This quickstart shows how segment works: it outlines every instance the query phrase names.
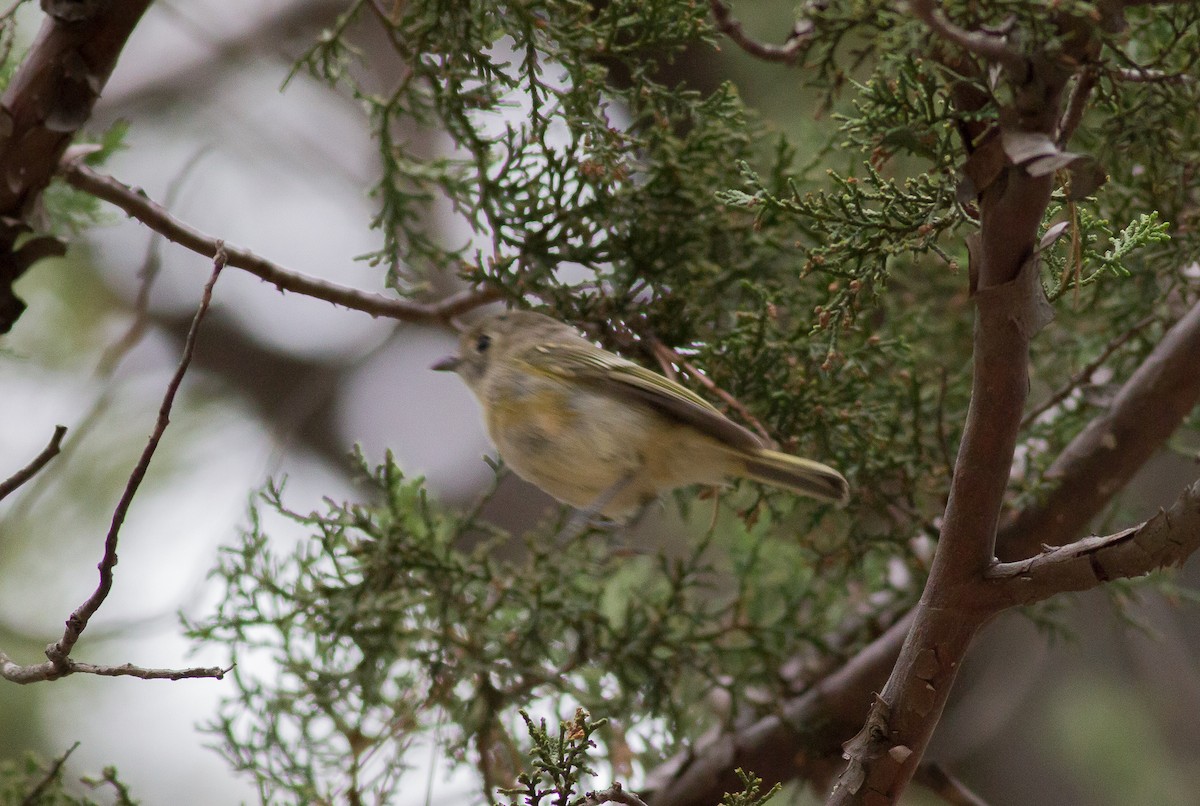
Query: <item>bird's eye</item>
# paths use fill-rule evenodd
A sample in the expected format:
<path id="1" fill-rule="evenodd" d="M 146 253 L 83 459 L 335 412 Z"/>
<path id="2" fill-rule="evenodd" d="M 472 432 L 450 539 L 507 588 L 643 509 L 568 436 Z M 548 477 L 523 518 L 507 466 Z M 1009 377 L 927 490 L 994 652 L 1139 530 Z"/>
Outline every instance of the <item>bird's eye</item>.
<path id="1" fill-rule="evenodd" d="M 477 352 L 482 353 L 487 350 L 491 343 L 491 337 L 486 334 L 481 334 L 477 339 L 475 345 Z"/>

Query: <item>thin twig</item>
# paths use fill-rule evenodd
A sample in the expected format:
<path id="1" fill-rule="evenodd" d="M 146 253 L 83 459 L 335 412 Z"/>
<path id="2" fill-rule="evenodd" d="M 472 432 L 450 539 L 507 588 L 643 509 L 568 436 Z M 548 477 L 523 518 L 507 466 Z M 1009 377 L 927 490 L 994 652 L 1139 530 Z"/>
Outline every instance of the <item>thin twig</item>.
<path id="1" fill-rule="evenodd" d="M 49 660 L 34 664 L 22 665 L 11 659 L 6 653 L 0 652 L 0 677 L 12 683 L 23 684 L 52 681 L 75 673 L 115 677 L 131 677 L 147 680 L 175 680 L 205 678 L 220 680 L 233 668 L 211 667 L 195 667 L 179 669 L 161 669 L 140 667 L 130 664 L 115 666 L 94 664 L 76 661 L 68 657 L 59 662 Z"/>
<path id="2" fill-rule="evenodd" d="M 6 11 L 0 14 L 0 21 L 8 21 L 15 13 L 27 0 L 15 0 Z"/>
<path id="3" fill-rule="evenodd" d="M 81 777 L 81 782 L 93 789 L 97 789 L 106 783 L 114 789 L 114 802 L 120 804 L 130 804 L 135 803 L 128 786 L 122 783 L 117 777 L 117 771 L 115 767 L 107 766 L 102 770 L 100 777 Z"/>
<path id="4" fill-rule="evenodd" d="M 1081 121 L 1092 91 L 1097 83 L 1098 71 L 1090 65 L 1079 73 L 1068 99 L 1067 108 L 1058 127 L 1057 143 L 1060 148 L 1065 147 L 1074 133 Z"/>
<path id="5" fill-rule="evenodd" d="M 302 294 L 376 316 L 383 316 L 405 321 L 432 323 L 445 322 L 468 311 L 499 299 L 502 293 L 492 288 L 470 289 L 431 303 L 419 303 L 343 286 L 289 270 L 246 249 L 225 245 L 224 250 L 230 266 L 244 270 L 276 286 L 279 290 Z M 60 162 L 60 171 L 67 182 L 76 188 L 112 204 L 171 241 L 208 257 L 215 255 L 220 240 L 205 234 L 178 220 L 144 194 L 110 177 L 94 171 L 77 160 L 69 157 Z"/>
<path id="6" fill-rule="evenodd" d="M 973 792 L 936 762 L 926 761 L 918 765 L 913 777 L 914 781 L 925 787 L 951 806 L 987 806 L 987 802 Z"/>
<path id="7" fill-rule="evenodd" d="M 680 360 L 680 356 L 673 350 L 668 347 L 655 337 L 651 336 L 646 340 L 655 359 L 658 363 L 661 373 L 673 381 L 678 382 L 679 378 L 675 362 Z"/>
<path id="8" fill-rule="evenodd" d="M 60 776 L 63 766 L 80 744 L 77 740 L 73 745 L 57 758 L 46 772 L 42 779 L 20 802 L 20 806 L 34 806 L 42 802 L 42 796 L 48 786 L 54 782 Z"/>
<path id="9" fill-rule="evenodd" d="M 719 398 L 738 413 L 769 445 L 775 445 L 774 441 L 765 427 L 739 400 L 715 383 L 690 362 L 685 359 L 674 350 L 664 344 L 652 335 L 648 340 L 652 350 L 659 359 L 676 364 L 681 367 L 699 382 L 703 386 Z"/>
<path id="10" fill-rule="evenodd" d="M 70 653 L 95 613 L 111 591 L 120 529 L 168 424 L 174 400 L 192 358 L 200 324 L 210 305 L 214 286 L 228 260 L 222 244 L 217 241 L 212 273 L 204 288 L 201 300 L 186 338 L 181 359 L 164 395 L 154 428 L 143 451 L 128 480 L 115 510 L 105 542 L 104 554 L 98 566 L 100 581 L 92 595 L 69 616 L 61 639 L 46 648 L 47 662 L 22 666 L 0 651 L 0 676 L 9 681 L 23 684 L 53 680 L 74 673 L 81 673 L 105 676 L 129 676 L 145 679 L 165 679 L 174 680 L 203 677 L 221 679 L 229 670 L 218 667 L 197 667 L 185 669 L 152 669 L 131 665 L 109 666 L 78 662 L 70 658 Z"/>
<path id="11" fill-rule="evenodd" d="M 730 7 L 720 0 L 710 0 L 710 8 L 717 28 L 744 51 L 750 55 L 765 61 L 780 62 L 793 65 L 808 44 L 813 28 L 812 22 L 802 21 L 796 24 L 784 45 L 776 45 L 760 42 L 748 36 L 745 32 L 741 22 L 733 16 Z"/>
<path id="12" fill-rule="evenodd" d="M 144 336 L 150 323 L 150 297 L 161 266 L 159 251 L 164 238 L 152 237 L 147 247 L 142 264 L 137 273 L 141 280 L 133 306 L 133 319 L 124 333 L 106 348 L 96 363 L 92 379 L 101 387 L 101 391 L 75 425 L 70 436 L 62 446 L 62 461 L 70 461 L 72 457 L 86 442 L 91 433 L 100 423 L 112 404 L 116 388 L 113 382 L 115 370 Z M 25 493 L 9 515 L 18 522 L 27 517 L 47 488 L 46 479 L 42 479 Z M 206 154 L 208 149 L 201 149 L 171 181 L 165 197 L 168 205 L 176 198 L 189 174 Z"/>
<path id="13" fill-rule="evenodd" d="M 67 432 L 66 426 L 58 425 L 46 447 L 28 464 L 0 484 L 0 500 L 2 500 L 31 479 L 52 459 L 60 452 L 62 441 Z"/>
<path id="14" fill-rule="evenodd" d="M 984 32 L 970 31 L 959 27 L 944 17 L 936 7 L 933 0 L 909 0 L 908 4 L 913 13 L 927 25 L 935 34 L 973 54 L 1000 65 L 1017 75 L 1022 76 L 1027 72 L 1028 62 L 1022 55 L 1008 46 L 1006 40 L 1001 36 Z"/>
<path id="15" fill-rule="evenodd" d="M 220 680 L 234 667 L 194 667 L 179 669 L 149 668 L 126 664 L 115 666 L 100 665 L 71 661 L 73 672 L 113 677 L 127 676 L 145 680 L 169 680 L 174 681 L 186 679 L 209 678 Z"/>
<path id="16" fill-rule="evenodd" d="M 1101 367 L 1113 353 L 1129 341 L 1139 332 L 1157 319 L 1153 316 L 1149 316 L 1134 324 L 1130 329 L 1111 341 L 1100 354 L 1077 373 L 1069 379 L 1067 383 L 1041 404 L 1029 412 L 1022 421 L 1021 430 L 1027 429 L 1039 416 L 1063 401 Z"/>
<path id="17" fill-rule="evenodd" d="M 140 342 L 148 327 L 150 319 L 149 313 L 151 292 L 162 266 L 161 253 L 162 237 L 152 237 L 148 243 L 141 267 L 137 274 L 141 281 L 133 306 L 133 319 L 124 334 L 106 349 L 97 363 L 96 375 L 100 377 L 110 376 L 129 351 Z M 167 189 L 163 204 L 168 209 L 173 206 L 187 179 L 211 149 L 206 147 L 195 153 L 171 181 Z"/>
<path id="18" fill-rule="evenodd" d="M 1194 80 L 1193 76 L 1187 73 L 1168 73 L 1163 71 L 1147 68 L 1116 68 L 1109 71 L 1109 76 L 1115 80 L 1137 83 L 1185 84 Z"/>
<path id="19" fill-rule="evenodd" d="M 624 789 L 620 783 L 614 782 L 610 788 L 599 791 L 588 792 L 579 806 L 599 806 L 606 803 L 613 803 L 626 804 L 626 806 L 648 806 L 645 802 L 635 794 Z"/>
<path id="20" fill-rule="evenodd" d="M 227 262 L 227 257 L 222 243 L 217 241 L 212 273 L 204 288 L 200 303 L 185 340 L 181 359 L 164 395 L 154 428 L 142 453 L 130 476 L 115 510 L 105 542 L 104 554 L 99 566 L 100 581 L 92 595 L 69 616 L 61 639 L 48 647 L 46 653 L 51 662 L 58 663 L 66 661 L 88 622 L 109 594 L 113 581 L 113 571 L 117 561 L 117 543 L 120 529 L 168 424 L 173 403 L 192 358 L 200 325 L 211 303 L 213 288 Z"/>

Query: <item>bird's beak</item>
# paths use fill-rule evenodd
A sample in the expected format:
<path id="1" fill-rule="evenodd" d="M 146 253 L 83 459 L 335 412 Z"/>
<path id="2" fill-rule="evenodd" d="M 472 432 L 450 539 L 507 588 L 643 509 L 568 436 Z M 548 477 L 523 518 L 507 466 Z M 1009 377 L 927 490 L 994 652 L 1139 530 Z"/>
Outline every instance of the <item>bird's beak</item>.
<path id="1" fill-rule="evenodd" d="M 456 371 L 461 363 L 461 358 L 455 355 L 451 355 L 443 358 L 431 365 L 430 369 L 436 371 Z"/>

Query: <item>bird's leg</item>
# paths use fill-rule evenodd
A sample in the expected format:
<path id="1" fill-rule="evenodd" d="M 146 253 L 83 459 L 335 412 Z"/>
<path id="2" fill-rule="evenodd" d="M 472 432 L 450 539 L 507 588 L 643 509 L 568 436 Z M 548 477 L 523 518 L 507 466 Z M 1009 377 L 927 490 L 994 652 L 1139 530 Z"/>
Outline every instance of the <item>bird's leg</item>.
<path id="1" fill-rule="evenodd" d="M 567 542 L 576 538 L 591 525 L 595 525 L 595 518 L 633 482 L 636 475 L 632 473 L 622 477 L 604 491 L 584 509 L 577 510 L 557 536 L 558 542 Z"/>

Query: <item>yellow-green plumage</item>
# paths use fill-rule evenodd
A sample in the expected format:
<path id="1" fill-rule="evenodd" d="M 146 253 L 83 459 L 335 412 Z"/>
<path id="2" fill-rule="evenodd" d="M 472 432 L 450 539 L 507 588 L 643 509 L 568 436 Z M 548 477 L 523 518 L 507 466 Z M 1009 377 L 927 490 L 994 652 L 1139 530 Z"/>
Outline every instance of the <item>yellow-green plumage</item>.
<path id="1" fill-rule="evenodd" d="M 456 370 L 482 403 L 489 432 L 502 458 L 516 473 L 562 501 L 615 518 L 623 517 L 669 489 L 692 484 L 718 484 L 732 476 L 748 478 L 822 500 L 845 504 L 850 490 L 842 475 L 826 465 L 767 449 L 756 435 L 725 417 L 704 399 L 667 378 L 592 345 L 571 328 L 548 317 L 530 312 L 510 312 L 486 318 L 462 335 L 460 355 L 440 362 L 435 368 Z"/>

